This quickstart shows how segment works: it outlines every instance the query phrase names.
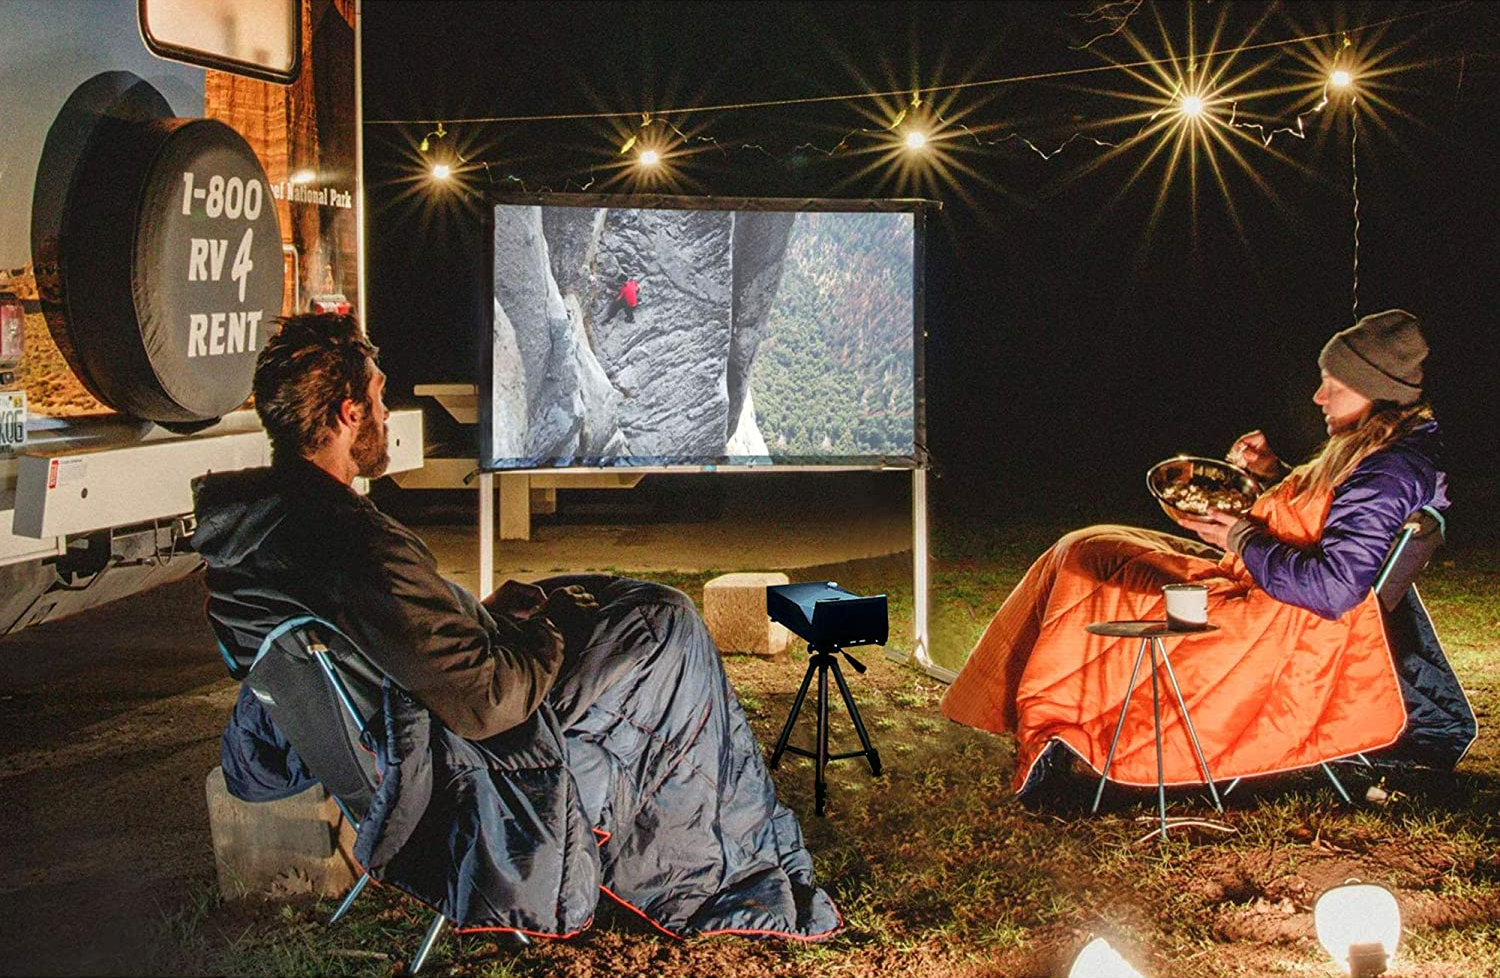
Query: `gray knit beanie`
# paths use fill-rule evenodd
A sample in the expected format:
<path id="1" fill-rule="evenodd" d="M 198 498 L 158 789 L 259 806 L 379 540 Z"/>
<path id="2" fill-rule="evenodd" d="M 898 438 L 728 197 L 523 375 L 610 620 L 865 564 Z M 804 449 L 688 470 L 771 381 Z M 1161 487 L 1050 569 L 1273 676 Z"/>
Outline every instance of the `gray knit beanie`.
<path id="1" fill-rule="evenodd" d="M 1372 401 L 1390 401 L 1402 406 L 1414 403 L 1421 397 L 1423 380 L 1422 363 L 1428 352 L 1428 347 L 1420 331 L 1418 318 L 1403 310 L 1389 310 L 1363 317 L 1353 326 L 1335 334 L 1321 351 L 1318 361 L 1320 368 L 1341 382 Z"/>

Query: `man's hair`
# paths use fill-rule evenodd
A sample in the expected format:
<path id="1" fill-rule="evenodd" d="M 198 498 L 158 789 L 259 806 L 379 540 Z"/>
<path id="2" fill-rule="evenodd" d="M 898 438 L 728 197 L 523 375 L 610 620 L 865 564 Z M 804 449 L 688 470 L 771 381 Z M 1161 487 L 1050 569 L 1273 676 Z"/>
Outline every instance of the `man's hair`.
<path id="1" fill-rule="evenodd" d="M 280 326 L 258 355 L 253 382 L 255 407 L 272 444 L 273 456 L 308 456 L 324 446 L 337 423 L 340 406 L 345 398 L 365 403 L 378 349 L 369 343 L 358 321 L 350 315 L 326 313 L 297 315 L 276 319 Z"/>

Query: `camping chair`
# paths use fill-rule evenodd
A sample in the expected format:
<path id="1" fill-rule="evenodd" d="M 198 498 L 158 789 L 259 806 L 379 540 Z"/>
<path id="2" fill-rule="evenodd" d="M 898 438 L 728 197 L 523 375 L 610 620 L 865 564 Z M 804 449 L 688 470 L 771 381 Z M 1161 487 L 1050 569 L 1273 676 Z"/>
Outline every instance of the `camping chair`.
<path id="1" fill-rule="evenodd" d="M 1382 614 L 1388 614 L 1399 605 L 1413 586 L 1416 578 L 1446 540 L 1446 522 L 1441 512 L 1425 505 L 1405 521 L 1379 571 L 1372 587 L 1380 604 Z M 1321 762 L 1320 767 L 1346 805 L 1352 803 L 1352 798 L 1332 769 L 1330 762 Z M 1373 764 L 1361 753 L 1348 758 L 1337 759 L 1331 763 L 1354 761 L 1373 770 Z M 1235 778 L 1221 794 L 1227 796 L 1238 784 L 1241 779 Z"/>
<path id="2" fill-rule="evenodd" d="M 381 711 L 383 676 L 342 632 L 324 620 L 309 615 L 287 619 L 271 631 L 262 642 L 245 680 L 280 731 L 287 737 L 314 776 L 318 778 L 357 832 L 380 783 L 368 727 Z M 406 973 L 418 974 L 447 922 L 440 912 L 433 919 Z M 353 885 L 329 921 L 331 926 L 345 915 L 371 878 L 366 871 Z"/>

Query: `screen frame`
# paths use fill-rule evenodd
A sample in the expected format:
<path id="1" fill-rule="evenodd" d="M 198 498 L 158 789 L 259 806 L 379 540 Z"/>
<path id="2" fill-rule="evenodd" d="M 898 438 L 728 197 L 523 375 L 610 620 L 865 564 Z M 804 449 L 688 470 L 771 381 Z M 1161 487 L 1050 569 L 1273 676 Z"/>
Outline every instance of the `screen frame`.
<path id="1" fill-rule="evenodd" d="M 925 371 L 926 225 L 929 212 L 941 209 L 941 202 L 916 198 L 883 199 L 795 198 L 512 192 L 493 190 L 485 193 L 481 207 L 482 231 L 480 286 L 482 341 L 477 389 L 480 400 L 476 457 L 480 472 L 501 474 L 633 472 L 652 473 L 790 471 L 868 471 L 926 469 L 930 463 L 927 447 Z M 526 464 L 510 466 L 488 456 L 493 443 L 494 323 L 494 214 L 497 206 L 552 206 L 588 208 L 820 213 L 909 213 L 913 215 L 913 450 L 910 456 L 819 456 L 785 456 L 786 461 L 768 460 L 748 463 L 733 455 L 680 463 L 622 455 L 617 462 L 587 465 L 545 464 L 545 460 L 519 460 Z"/>

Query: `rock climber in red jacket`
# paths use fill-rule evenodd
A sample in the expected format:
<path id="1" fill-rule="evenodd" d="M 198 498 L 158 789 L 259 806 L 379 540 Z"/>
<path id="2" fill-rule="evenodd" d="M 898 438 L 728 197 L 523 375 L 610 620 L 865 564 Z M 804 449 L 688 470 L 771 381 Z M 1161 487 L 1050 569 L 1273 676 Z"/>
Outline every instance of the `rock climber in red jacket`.
<path id="1" fill-rule="evenodd" d="M 628 322 L 634 323 L 634 313 L 639 301 L 639 282 L 633 278 L 622 276 L 619 290 L 610 303 L 602 322 L 607 324 L 623 308 Z"/>

